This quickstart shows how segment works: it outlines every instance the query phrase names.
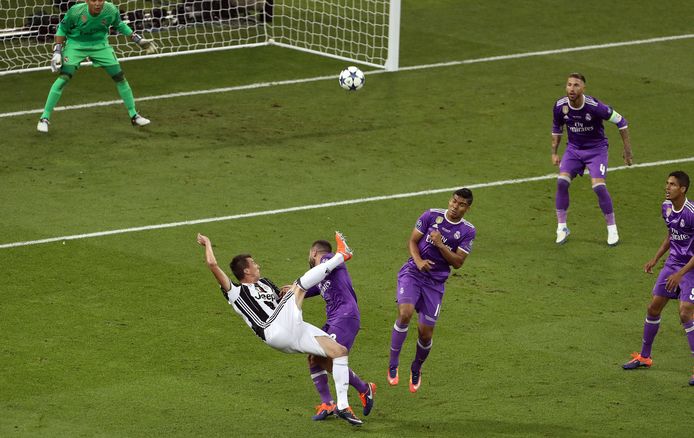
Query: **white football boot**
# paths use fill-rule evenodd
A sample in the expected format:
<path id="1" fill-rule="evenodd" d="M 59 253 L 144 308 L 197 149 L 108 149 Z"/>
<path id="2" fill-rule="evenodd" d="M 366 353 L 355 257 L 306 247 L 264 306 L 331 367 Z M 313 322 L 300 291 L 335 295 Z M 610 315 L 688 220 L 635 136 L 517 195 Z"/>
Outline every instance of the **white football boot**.
<path id="1" fill-rule="evenodd" d="M 145 126 L 149 124 L 150 124 L 150 120 L 138 114 L 137 114 L 131 118 L 131 122 L 133 126 Z"/>
<path id="2" fill-rule="evenodd" d="M 50 121 L 46 118 L 41 118 L 38 123 L 37 126 L 37 131 L 44 133 L 48 133 Z"/>
<path id="3" fill-rule="evenodd" d="M 570 232 L 569 228 L 564 225 L 558 228 L 557 227 L 556 235 L 557 235 L 555 243 L 560 245 L 565 243 L 567 241 L 569 234 L 570 236 Z"/>
<path id="4" fill-rule="evenodd" d="M 619 236 L 618 232 L 617 227 L 616 225 L 608 225 L 607 227 L 608 233 L 607 242 L 608 246 L 615 246 L 618 244 L 619 240 Z"/>

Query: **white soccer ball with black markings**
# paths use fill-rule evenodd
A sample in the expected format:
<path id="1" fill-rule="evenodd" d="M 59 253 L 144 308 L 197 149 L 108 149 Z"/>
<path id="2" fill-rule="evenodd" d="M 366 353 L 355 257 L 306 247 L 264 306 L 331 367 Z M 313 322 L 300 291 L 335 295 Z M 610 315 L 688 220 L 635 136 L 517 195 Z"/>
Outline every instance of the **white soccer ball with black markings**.
<path id="1" fill-rule="evenodd" d="M 342 71 L 339 76 L 339 82 L 340 86 L 346 90 L 350 91 L 354 91 L 358 90 L 363 86 L 365 81 L 365 77 L 362 71 L 358 68 L 354 66 L 349 66 Z"/>

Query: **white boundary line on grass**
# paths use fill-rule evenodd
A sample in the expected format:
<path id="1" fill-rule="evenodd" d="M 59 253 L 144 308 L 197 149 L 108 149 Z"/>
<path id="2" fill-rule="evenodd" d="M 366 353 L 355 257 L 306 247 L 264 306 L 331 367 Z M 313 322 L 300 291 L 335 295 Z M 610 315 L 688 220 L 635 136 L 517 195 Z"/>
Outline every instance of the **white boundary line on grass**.
<path id="1" fill-rule="evenodd" d="M 694 33 L 628 41 L 599 44 L 557 49 L 512 54 L 457 61 L 402 67 L 397 71 L 408 71 L 489 62 L 566 53 L 627 46 L 648 44 L 694 38 Z M 325 80 L 335 80 L 337 76 L 331 75 L 302 79 L 266 82 L 230 87 L 173 93 L 137 98 L 137 102 L 210 94 L 214 94 L 237 91 L 320 81 Z M 56 107 L 53 111 L 62 111 L 114 105 L 122 104 L 122 100 L 111 100 L 75 105 Z M 7 118 L 42 113 L 44 109 L 38 109 L 1 113 L 0 118 Z M 385 70 L 368 71 L 368 75 L 386 73 Z"/>
<path id="2" fill-rule="evenodd" d="M 177 227 L 263 216 L 268 216 L 286 213 L 345 205 L 358 204 L 379 201 L 413 197 L 454 191 L 462 187 L 473 189 L 518 184 L 546 180 L 556 178 L 557 173 L 547 175 L 466 185 L 449 188 L 442 188 L 413 192 L 353 199 L 347 200 L 306 205 L 273 210 L 268 210 L 217 217 L 169 223 L 136 227 L 74 235 L 55 237 L 37 240 L 0 244 L 0 249 L 27 246 L 61 241 L 74 240 L 143 231 Z M 647 163 L 635 164 L 630 167 L 622 166 L 609 169 L 611 172 L 634 168 L 651 167 L 669 164 L 674 164 L 694 161 L 694 156 L 680 159 L 666 160 Z"/>

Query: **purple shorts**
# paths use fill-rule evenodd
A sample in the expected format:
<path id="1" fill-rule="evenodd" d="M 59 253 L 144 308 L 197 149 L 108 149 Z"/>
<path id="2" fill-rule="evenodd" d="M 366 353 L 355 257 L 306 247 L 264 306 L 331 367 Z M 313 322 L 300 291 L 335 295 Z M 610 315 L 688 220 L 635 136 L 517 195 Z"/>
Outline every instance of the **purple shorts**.
<path id="1" fill-rule="evenodd" d="M 329 334 L 331 338 L 350 351 L 360 328 L 360 320 L 355 318 L 337 318 L 329 321 L 322 327 L 322 330 Z"/>
<path id="2" fill-rule="evenodd" d="M 680 301 L 694 303 L 694 271 L 690 271 L 683 276 L 679 284 L 679 287 L 674 291 L 667 291 L 665 288 L 667 277 L 677 272 L 682 266 L 673 265 L 666 262 L 657 279 L 652 292 L 653 296 L 661 296 L 671 299 L 675 299 L 679 298 Z"/>
<path id="3" fill-rule="evenodd" d="M 430 326 L 434 326 L 440 314 L 440 310 L 444 292 L 444 283 L 435 282 L 422 274 L 407 262 L 401 269 L 398 274 L 396 297 L 397 304 L 413 304 L 419 316 L 419 323 Z"/>
<path id="4" fill-rule="evenodd" d="M 606 178 L 608 167 L 608 148 L 604 147 L 588 149 L 579 149 L 572 147 L 568 147 L 562 157 L 559 170 L 560 172 L 569 173 L 572 179 L 578 175 L 583 176 L 585 168 L 587 168 L 591 178 Z"/>

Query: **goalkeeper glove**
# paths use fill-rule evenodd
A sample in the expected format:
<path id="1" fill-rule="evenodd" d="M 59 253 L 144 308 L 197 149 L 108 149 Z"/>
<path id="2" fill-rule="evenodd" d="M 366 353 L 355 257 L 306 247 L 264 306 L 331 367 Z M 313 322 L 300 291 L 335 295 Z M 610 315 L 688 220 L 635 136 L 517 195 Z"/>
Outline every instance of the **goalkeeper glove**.
<path id="1" fill-rule="evenodd" d="M 55 44 L 54 46 L 52 59 L 51 60 L 51 71 L 54 73 L 58 73 L 62 66 L 62 44 Z"/>
<path id="2" fill-rule="evenodd" d="M 157 52 L 157 47 L 155 43 L 151 40 L 143 38 L 133 32 L 132 36 L 132 40 L 137 44 L 143 49 L 145 50 L 146 54 L 152 54 Z"/>

